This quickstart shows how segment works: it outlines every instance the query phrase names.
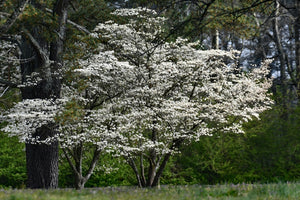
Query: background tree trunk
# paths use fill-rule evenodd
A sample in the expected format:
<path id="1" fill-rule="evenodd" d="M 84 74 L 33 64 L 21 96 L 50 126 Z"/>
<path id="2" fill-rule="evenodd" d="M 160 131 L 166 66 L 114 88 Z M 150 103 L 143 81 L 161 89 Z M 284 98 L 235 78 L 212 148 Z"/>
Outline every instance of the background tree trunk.
<path id="1" fill-rule="evenodd" d="M 30 188 L 56 188 L 58 185 L 58 143 L 59 142 L 55 141 L 50 144 L 31 144 L 29 140 L 26 145 L 26 149 L 27 173 L 28 178 L 27 187 Z M 60 86 L 58 82 L 56 81 L 49 82 L 48 80 L 43 80 L 34 86 L 26 87 L 22 90 L 22 99 L 33 99 L 38 98 L 43 99 L 55 97 L 55 98 L 59 98 Z M 21 64 L 22 78 L 23 83 L 26 83 L 26 76 L 28 76 L 33 72 L 38 72 L 43 64 L 39 59 L 36 59 L 31 62 Z M 51 137 L 56 134 L 55 129 L 55 124 L 49 124 L 46 126 L 44 126 L 36 130 L 34 137 L 40 137 L 40 139 L 46 139 L 47 137 Z M 24 39 L 22 42 L 22 58 L 28 58 L 34 56 L 38 58 L 34 50 L 30 45 L 27 40 Z M 47 43 L 40 38 L 36 37 L 36 34 L 33 34 L 43 49 L 47 49 Z"/>
<path id="2" fill-rule="evenodd" d="M 273 22 L 274 41 L 277 49 L 280 65 L 280 77 L 281 93 L 282 97 L 281 98 L 281 102 L 285 110 L 287 110 L 287 86 L 286 67 L 286 58 L 287 56 L 283 48 L 280 35 L 278 18 L 280 15 L 280 5 L 278 1 L 279 0 L 275 0 L 274 3 L 275 11 L 274 15 L 275 14 Z"/>
<path id="3" fill-rule="evenodd" d="M 22 81 L 25 86 L 21 91 L 23 99 L 55 99 L 60 98 L 61 83 L 59 77 L 55 73 L 62 65 L 63 42 L 65 38 L 65 33 L 67 18 L 67 12 L 68 0 L 57 0 L 52 14 L 58 15 L 58 25 L 56 30 L 53 30 L 54 33 L 58 33 L 55 40 L 51 43 L 43 36 L 41 29 L 37 26 L 32 29 L 31 32 L 24 30 L 24 35 L 21 44 L 21 53 L 23 59 L 34 57 L 35 59 L 30 62 L 22 63 L 21 64 Z M 58 142 L 54 140 L 49 144 L 35 144 L 28 141 L 26 145 L 26 155 L 28 180 L 27 185 L 28 188 L 54 188 L 58 187 Z M 50 123 L 36 130 L 33 136 L 35 138 L 39 138 L 42 140 L 56 135 L 56 124 Z M 41 80 L 35 85 L 26 85 L 28 82 L 27 77 L 32 75 L 32 72 L 36 72 Z M 31 1 L 31 5 L 35 5 L 35 1 Z"/>
<path id="4" fill-rule="evenodd" d="M 49 145 L 43 144 L 29 144 L 31 143 L 26 144 L 26 163 L 28 179 L 27 182 L 27 188 L 57 188 L 58 184 L 58 142 L 56 141 Z M 55 134 L 53 130 L 49 130 L 48 127 L 42 127 L 35 133 L 39 135 L 48 134 Z"/>
<path id="5" fill-rule="evenodd" d="M 295 38 L 295 46 L 296 64 L 297 88 L 298 97 L 298 101 L 299 103 L 300 93 L 300 1 L 296 1 L 295 4 L 295 20 L 294 24 Z"/>

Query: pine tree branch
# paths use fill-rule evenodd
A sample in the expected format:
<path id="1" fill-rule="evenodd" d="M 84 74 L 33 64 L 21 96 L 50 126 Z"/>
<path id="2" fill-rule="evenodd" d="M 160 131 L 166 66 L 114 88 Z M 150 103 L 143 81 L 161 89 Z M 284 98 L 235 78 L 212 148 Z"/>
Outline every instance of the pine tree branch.
<path id="1" fill-rule="evenodd" d="M 22 1 L 19 5 L 19 7 L 15 9 L 15 10 L 6 21 L 1 27 L 0 25 L 0 34 L 3 34 L 7 32 L 15 22 L 17 19 L 23 12 L 29 0 L 26 0 Z"/>

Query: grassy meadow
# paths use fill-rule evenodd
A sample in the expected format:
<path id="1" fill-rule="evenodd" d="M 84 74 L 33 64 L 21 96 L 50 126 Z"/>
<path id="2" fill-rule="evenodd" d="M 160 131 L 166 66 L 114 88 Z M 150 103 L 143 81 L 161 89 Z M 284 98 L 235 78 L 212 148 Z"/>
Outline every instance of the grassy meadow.
<path id="1" fill-rule="evenodd" d="M 77 191 L 73 189 L 39 190 L 30 190 L 26 189 L 22 190 L 4 189 L 0 190 L 0 199 L 3 200 L 90 200 L 88 199 L 97 200 L 165 200 L 188 200 L 199 199 L 203 200 L 208 199 L 251 199 L 295 199 L 295 200 L 300 198 L 300 183 L 279 183 L 277 184 L 242 184 L 234 185 L 228 184 L 224 185 L 204 186 L 199 185 L 185 186 L 162 186 L 159 188 L 142 188 L 144 189 L 133 187 L 116 187 L 94 188 L 84 189 L 80 191 Z"/>

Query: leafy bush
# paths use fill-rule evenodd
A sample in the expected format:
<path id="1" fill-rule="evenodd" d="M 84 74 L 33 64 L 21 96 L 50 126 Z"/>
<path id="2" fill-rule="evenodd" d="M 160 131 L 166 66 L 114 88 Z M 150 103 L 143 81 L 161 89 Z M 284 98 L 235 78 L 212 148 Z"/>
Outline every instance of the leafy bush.
<path id="1" fill-rule="evenodd" d="M 300 179 L 300 137 L 299 133 L 300 123 L 300 108 L 291 109 L 288 114 L 283 117 L 284 112 L 280 106 L 276 106 L 271 110 L 266 112 L 261 116 L 261 120 L 255 120 L 246 124 L 244 128 L 246 133 L 238 135 L 234 134 L 225 134 L 219 133 L 211 137 L 207 136 L 202 137 L 199 142 L 195 142 L 183 149 L 183 153 L 177 160 L 178 170 L 184 181 L 192 184 L 196 183 L 207 184 L 213 184 L 225 182 L 237 183 L 248 182 L 246 183 L 261 182 L 296 181 Z"/>
<path id="2" fill-rule="evenodd" d="M 0 131 L 0 187 L 7 187 L 20 188 L 24 187 L 26 179 L 26 167 L 25 154 L 24 150 L 25 146 L 24 144 L 19 143 L 17 138 L 13 138 L 9 137 L 4 133 Z"/>

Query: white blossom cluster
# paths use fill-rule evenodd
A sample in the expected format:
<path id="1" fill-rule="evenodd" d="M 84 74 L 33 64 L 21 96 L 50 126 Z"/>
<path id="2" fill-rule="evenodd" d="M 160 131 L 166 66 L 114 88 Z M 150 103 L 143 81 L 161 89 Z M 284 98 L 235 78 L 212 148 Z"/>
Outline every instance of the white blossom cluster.
<path id="1" fill-rule="evenodd" d="M 19 72 L 20 70 L 18 66 L 19 66 L 19 62 L 23 60 L 18 58 L 18 56 L 17 45 L 13 43 L 5 41 L 0 41 L 0 75 L 1 79 L 6 79 L 7 81 L 19 83 L 21 78 L 19 75 L 21 73 L 15 73 L 16 71 Z M 0 98 L 2 93 L 3 93 L 4 95 L 5 85 L 0 83 Z"/>
<path id="2" fill-rule="evenodd" d="M 123 16 L 138 16 L 140 18 L 145 17 L 147 15 L 155 15 L 157 14 L 155 10 L 150 9 L 146 8 L 139 7 L 134 9 L 128 8 L 123 8 L 115 10 L 112 14 L 114 15 Z"/>
<path id="3" fill-rule="evenodd" d="M 37 85 L 42 79 L 41 78 L 39 73 L 37 72 L 33 72 L 29 75 L 25 77 L 24 76 L 23 84 L 19 84 L 22 82 L 20 64 L 25 63 L 31 62 L 36 57 L 34 56 L 24 59 L 20 58 L 20 54 L 18 47 L 16 43 L 4 41 L 0 41 L 0 75 L 1 79 L 11 83 L 16 84 L 18 88 L 23 88 Z M 4 85 L 0 83 L 0 97 L 5 94 L 5 89 L 10 87 Z"/>
<path id="4" fill-rule="evenodd" d="M 100 150 L 106 148 L 116 150 L 119 154 L 127 157 L 139 154 L 147 155 L 151 152 L 161 155 L 178 152 L 177 145 L 178 141 L 185 141 L 198 140 L 200 136 L 213 134 L 215 130 L 242 133 L 242 122 L 258 117 L 260 113 L 269 108 L 272 102 L 267 93 L 272 81 L 266 78 L 268 61 L 252 72 L 244 72 L 236 68 L 236 51 L 227 52 L 216 50 L 203 51 L 195 49 L 196 43 L 189 43 L 185 40 L 180 38 L 173 42 L 162 42 L 160 37 L 163 29 L 164 18 L 149 17 L 141 17 L 143 21 L 136 19 L 129 20 L 128 24 L 118 24 L 111 21 L 97 26 L 92 36 L 105 39 L 105 43 L 99 46 L 99 53 L 87 59 L 78 61 L 81 67 L 72 72 L 78 75 L 78 81 L 84 80 L 82 85 L 75 82 L 64 87 L 62 96 L 75 103 L 66 103 L 64 107 L 58 106 L 56 102 L 46 103 L 42 100 L 28 100 L 18 103 L 8 116 L 13 122 L 4 130 L 20 135 L 22 141 L 27 141 L 31 134 L 40 126 L 58 119 L 60 134 L 56 136 L 63 147 L 71 147 L 83 143 L 91 143 L 97 145 Z M 115 14 L 125 16 L 136 16 L 145 10 L 122 10 L 115 11 Z"/>
<path id="5" fill-rule="evenodd" d="M 61 110 L 64 103 L 62 99 L 55 100 L 51 99 L 27 99 L 18 103 L 4 115 L 1 115 L 1 121 L 7 121 L 9 124 L 1 130 L 11 133 L 9 134 L 12 136 L 18 136 L 21 142 L 32 143 L 49 143 L 56 139 L 56 135 L 54 139 L 50 137 L 44 138 L 35 137 L 34 134 L 38 128 L 43 126 L 47 126 L 55 123 L 55 117 L 60 110 Z"/>
<path id="6" fill-rule="evenodd" d="M 163 19 L 149 18 L 144 18 L 142 27 L 139 20 L 132 20 L 127 24 L 118 24 L 111 21 L 98 25 L 92 35 L 106 39 L 106 45 L 101 47 L 100 53 L 86 60 L 81 61 L 82 69 L 75 70 L 87 79 L 89 92 L 103 100 L 103 104 L 88 116 L 93 128 L 88 129 L 93 133 L 95 138 L 99 135 L 107 137 L 119 153 L 126 156 L 130 156 L 142 153 L 146 154 L 153 150 L 160 155 L 177 151 L 174 142 L 180 140 L 185 141 L 198 140 L 201 135 L 211 135 L 215 130 L 230 132 L 242 133 L 242 122 L 250 120 L 254 117 L 258 117 L 260 113 L 269 108 L 272 102 L 266 93 L 271 85 L 271 80 L 266 79 L 268 60 L 260 67 L 248 73 L 238 70 L 235 64 L 237 52 L 228 52 L 216 50 L 204 51 L 195 49 L 196 43 L 189 43 L 184 39 L 179 38 L 174 42 L 167 42 L 161 43 L 159 37 L 162 31 Z M 118 15 L 135 16 L 140 13 L 139 9 L 115 11 Z"/>

